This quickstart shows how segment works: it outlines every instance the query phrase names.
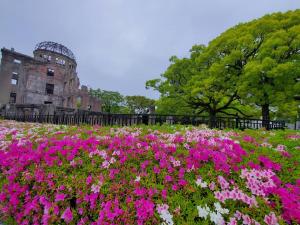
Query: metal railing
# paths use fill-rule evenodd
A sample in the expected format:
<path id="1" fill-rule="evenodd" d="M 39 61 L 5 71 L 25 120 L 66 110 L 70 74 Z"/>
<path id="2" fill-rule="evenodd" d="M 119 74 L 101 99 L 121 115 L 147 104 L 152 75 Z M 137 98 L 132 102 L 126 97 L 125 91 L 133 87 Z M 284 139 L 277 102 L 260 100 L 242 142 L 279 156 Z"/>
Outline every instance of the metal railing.
<path id="1" fill-rule="evenodd" d="M 238 129 L 259 129 L 263 127 L 270 129 L 285 129 L 285 121 L 265 121 L 257 119 L 251 119 L 235 117 L 217 117 L 213 120 L 206 116 L 180 115 L 170 115 L 148 114 L 113 114 L 97 113 L 89 112 L 91 113 L 73 114 L 51 115 L 32 115 L 9 113 L 4 114 L 4 119 L 26 122 L 48 123 L 55 124 L 76 125 L 83 124 L 107 126 L 111 126 L 115 125 L 122 126 L 127 126 L 144 124 L 147 125 L 162 124 L 166 123 L 171 125 L 174 124 L 193 125 L 197 126 L 203 124 L 207 125 L 212 128 L 225 129 L 225 128 Z"/>

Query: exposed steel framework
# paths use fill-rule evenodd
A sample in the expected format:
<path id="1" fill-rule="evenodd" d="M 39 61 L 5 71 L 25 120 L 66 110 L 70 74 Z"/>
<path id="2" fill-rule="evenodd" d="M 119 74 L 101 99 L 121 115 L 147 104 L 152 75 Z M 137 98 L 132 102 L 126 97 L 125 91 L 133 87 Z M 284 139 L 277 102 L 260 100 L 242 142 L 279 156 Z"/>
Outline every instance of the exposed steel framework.
<path id="1" fill-rule="evenodd" d="M 43 41 L 45 42 L 38 43 L 35 48 L 35 52 L 37 50 L 45 50 L 57 53 L 67 57 L 75 61 L 76 61 L 75 55 L 74 55 L 72 51 L 63 45 L 61 44 L 49 41 Z"/>

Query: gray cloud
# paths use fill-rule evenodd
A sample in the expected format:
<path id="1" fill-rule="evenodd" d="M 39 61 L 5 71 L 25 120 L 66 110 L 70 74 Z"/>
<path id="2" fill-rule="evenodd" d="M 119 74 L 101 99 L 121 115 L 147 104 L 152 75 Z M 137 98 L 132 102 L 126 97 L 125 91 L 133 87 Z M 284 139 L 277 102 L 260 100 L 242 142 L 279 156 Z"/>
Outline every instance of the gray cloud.
<path id="1" fill-rule="evenodd" d="M 16 0 L 1 0 L 0 5 L 1 12 L 0 19 L 0 47 L 14 47 L 17 51 L 31 55 L 36 43 L 46 40 L 62 43 L 71 49 L 76 54 L 78 65 L 78 74 L 82 84 L 86 84 L 91 87 L 118 91 L 125 95 L 145 95 L 149 97 L 158 97 L 157 93 L 145 89 L 145 81 L 157 77 L 164 72 L 168 65 L 169 56 L 176 55 L 180 57 L 187 56 L 192 45 L 202 43 L 206 44 L 212 39 L 228 28 L 240 22 L 245 22 L 271 12 L 284 11 L 299 8 L 300 4 L 298 0 L 253 0 L 249 1 L 233 0 L 154 0 L 150 1 L 132 0 L 88 0 L 84 1 L 76 0 L 28 0 L 24 1 Z"/>

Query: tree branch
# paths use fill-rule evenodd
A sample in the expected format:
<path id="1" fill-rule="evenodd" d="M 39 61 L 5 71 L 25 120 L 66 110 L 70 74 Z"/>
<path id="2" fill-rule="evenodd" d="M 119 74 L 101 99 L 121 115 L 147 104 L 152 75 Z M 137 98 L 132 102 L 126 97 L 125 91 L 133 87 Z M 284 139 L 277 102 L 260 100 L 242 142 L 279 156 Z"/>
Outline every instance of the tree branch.
<path id="1" fill-rule="evenodd" d="M 226 109 L 232 109 L 238 112 L 246 117 L 251 117 L 254 115 L 248 115 L 243 112 L 239 109 L 235 107 L 229 107 Z"/>
<path id="2" fill-rule="evenodd" d="M 218 109 L 215 110 L 218 111 L 228 108 L 231 103 L 235 100 L 236 100 L 237 96 L 237 91 L 235 91 L 235 92 L 230 98 L 226 104 Z"/>
<path id="3" fill-rule="evenodd" d="M 236 116 L 236 114 L 232 114 L 224 111 L 219 111 L 219 113 L 224 113 L 226 115 L 232 116 Z"/>

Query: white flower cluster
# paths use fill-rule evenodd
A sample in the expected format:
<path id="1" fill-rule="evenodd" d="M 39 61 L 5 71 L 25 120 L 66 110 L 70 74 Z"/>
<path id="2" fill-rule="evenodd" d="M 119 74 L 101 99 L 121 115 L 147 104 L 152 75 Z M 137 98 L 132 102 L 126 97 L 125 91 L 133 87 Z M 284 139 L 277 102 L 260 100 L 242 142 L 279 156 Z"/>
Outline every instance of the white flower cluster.
<path id="1" fill-rule="evenodd" d="M 160 218 L 164 220 L 165 221 L 161 224 L 168 225 L 174 225 L 173 219 L 172 219 L 173 217 L 168 210 L 169 206 L 165 204 L 161 204 L 163 205 L 157 205 L 157 211 L 159 214 Z"/>
<path id="2" fill-rule="evenodd" d="M 224 219 L 222 215 L 224 214 L 228 214 L 229 212 L 229 210 L 228 209 L 222 208 L 221 204 L 219 202 L 215 202 L 217 203 L 214 203 L 215 211 L 210 210 L 210 209 L 206 204 L 204 207 L 198 206 L 197 207 L 199 217 L 206 219 L 207 219 L 209 215 L 210 218 L 210 221 L 217 225 L 224 225 L 225 223 Z"/>

